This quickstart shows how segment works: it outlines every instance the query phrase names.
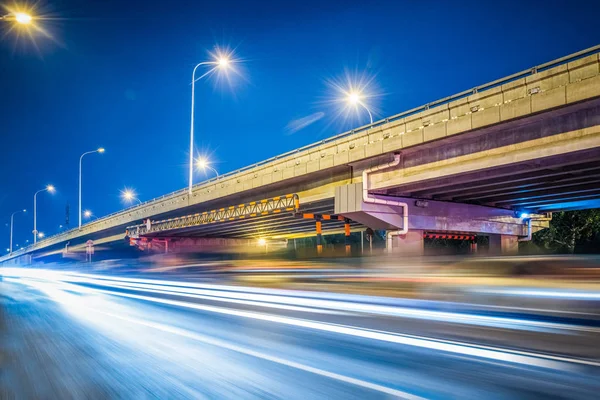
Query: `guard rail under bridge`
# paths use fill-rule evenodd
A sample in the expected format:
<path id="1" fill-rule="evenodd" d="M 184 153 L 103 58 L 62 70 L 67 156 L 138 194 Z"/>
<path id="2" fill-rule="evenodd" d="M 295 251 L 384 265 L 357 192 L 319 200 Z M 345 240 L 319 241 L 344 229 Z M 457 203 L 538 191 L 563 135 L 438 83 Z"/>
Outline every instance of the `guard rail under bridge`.
<path id="1" fill-rule="evenodd" d="M 144 223 L 127 227 L 126 235 L 131 238 L 136 239 L 143 237 L 203 236 L 207 233 L 216 234 L 214 229 L 203 229 L 203 227 L 214 224 L 219 224 L 217 235 L 222 235 L 232 231 L 240 230 L 239 222 L 249 219 L 256 219 L 249 224 L 260 222 L 266 217 L 280 214 L 284 214 L 283 221 L 287 215 L 291 220 L 294 214 L 299 211 L 299 198 L 297 194 L 289 194 L 261 200 L 189 215 L 157 221 L 147 219 Z M 251 235 L 252 230 L 247 225 L 240 231 Z M 237 220 L 238 224 L 230 224 Z"/>

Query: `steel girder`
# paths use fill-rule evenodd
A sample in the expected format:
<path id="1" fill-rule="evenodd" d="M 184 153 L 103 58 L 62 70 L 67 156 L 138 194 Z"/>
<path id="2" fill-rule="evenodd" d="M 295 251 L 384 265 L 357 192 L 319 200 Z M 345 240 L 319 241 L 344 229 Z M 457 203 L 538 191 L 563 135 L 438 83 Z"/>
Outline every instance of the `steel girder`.
<path id="1" fill-rule="evenodd" d="M 240 220 L 273 214 L 278 214 L 284 212 L 297 213 L 299 209 L 299 198 L 297 194 L 287 194 L 289 195 L 280 196 L 228 207 L 190 215 L 157 221 L 153 221 L 127 227 L 126 234 L 132 238 L 138 238 L 151 234 L 160 232 L 169 231 L 222 222 Z"/>

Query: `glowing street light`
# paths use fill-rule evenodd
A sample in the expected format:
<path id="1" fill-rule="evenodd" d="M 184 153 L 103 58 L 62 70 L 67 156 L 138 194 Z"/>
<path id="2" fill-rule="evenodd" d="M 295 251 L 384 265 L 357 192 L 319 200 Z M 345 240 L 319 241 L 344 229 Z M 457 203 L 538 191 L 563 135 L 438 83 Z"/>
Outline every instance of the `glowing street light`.
<path id="1" fill-rule="evenodd" d="M 89 210 L 85 210 L 83 214 L 85 218 L 90 218 L 92 216 L 92 212 Z"/>
<path id="2" fill-rule="evenodd" d="M 12 12 L 8 14 L 0 17 L 0 20 L 5 20 L 14 21 L 18 24 L 23 25 L 28 25 L 32 23 L 33 19 L 33 18 L 29 13 L 23 12 Z"/>
<path id="3" fill-rule="evenodd" d="M 228 67 L 230 63 L 230 61 L 228 57 L 220 57 L 218 61 L 218 63 L 219 67 L 224 68 L 224 67 Z"/>
<path id="4" fill-rule="evenodd" d="M 80 157 L 79 166 L 79 229 L 81 229 L 82 221 L 82 160 L 84 156 L 88 154 L 97 153 L 101 154 L 105 152 L 105 148 L 101 147 L 95 150 L 83 153 Z"/>
<path id="5" fill-rule="evenodd" d="M 123 200 L 129 203 L 135 200 L 136 201 L 140 202 L 138 203 L 140 204 L 142 203 L 140 199 L 138 198 L 137 198 L 136 194 L 133 190 L 129 189 L 126 189 L 121 192 L 121 196 Z"/>
<path id="6" fill-rule="evenodd" d="M 25 1 L 28 3 L 32 3 L 32 7 L 25 7 L 17 5 L 12 7 L 5 5 L 2 8 L 6 9 L 6 14 L 0 14 L 0 23 L 5 21 L 11 25 L 8 30 L 10 32 L 14 32 L 16 35 L 15 39 L 19 41 L 21 37 L 28 36 L 34 45 L 37 38 L 42 36 L 51 40 L 56 41 L 51 32 L 43 25 L 43 21 L 48 18 L 42 14 L 36 14 L 35 9 L 38 2 Z M 15 0 L 21 3 L 25 0 Z"/>
<path id="7" fill-rule="evenodd" d="M 265 250 L 265 254 L 268 253 L 268 243 L 266 239 L 261 237 L 262 238 L 259 238 L 257 242 L 258 246 L 263 247 L 264 245 Z"/>
<path id="8" fill-rule="evenodd" d="M 219 177 L 219 173 L 218 172 L 215 168 L 211 166 L 209 162 L 206 158 L 201 157 L 196 160 L 196 164 L 198 168 L 204 170 L 202 171 L 206 171 L 206 169 L 208 169 L 212 170 L 215 174 L 217 178 Z"/>
<path id="9" fill-rule="evenodd" d="M 43 237 L 43 233 L 42 236 L 38 236 L 37 226 L 37 194 L 41 192 L 47 191 L 51 194 L 55 192 L 55 187 L 52 185 L 47 185 L 44 189 L 38 190 L 34 195 L 34 225 L 32 233 L 33 233 L 34 237 L 34 245 L 37 241 L 37 237 Z"/>
<path id="10" fill-rule="evenodd" d="M 21 12 L 17 12 L 16 14 L 15 12 L 15 19 L 17 23 L 26 25 L 31 23 L 32 21 L 32 16 L 26 13 Z"/>
<path id="11" fill-rule="evenodd" d="M 368 113 L 370 118 L 370 123 L 373 124 L 373 119 L 372 114 L 370 110 L 367 106 L 364 101 L 364 99 L 360 92 L 355 91 L 351 91 L 346 93 L 346 100 L 348 104 L 356 108 L 361 105 Z"/>
<path id="12" fill-rule="evenodd" d="M 189 186 L 188 191 L 190 195 L 192 194 L 194 161 L 194 116 L 195 104 L 194 100 L 195 96 L 195 82 L 211 73 L 216 69 L 220 69 L 223 70 L 229 68 L 231 64 L 230 58 L 226 55 L 220 55 L 216 60 L 198 63 L 193 69 L 192 78 L 191 110 L 190 137 L 189 167 Z M 196 80 L 196 72 L 197 68 L 205 65 L 210 65 L 214 66 L 213 68 L 198 78 Z"/>
<path id="13" fill-rule="evenodd" d="M 19 210 L 14 212 L 11 214 L 10 233 L 10 239 L 9 254 L 12 254 L 13 242 L 13 233 L 14 219 L 14 215 L 21 212 L 25 213 L 26 211 L 26 209 L 22 209 L 24 210 Z"/>
<path id="14" fill-rule="evenodd" d="M 39 232 L 37 236 L 41 239 L 45 237 L 45 234 L 43 232 Z"/>

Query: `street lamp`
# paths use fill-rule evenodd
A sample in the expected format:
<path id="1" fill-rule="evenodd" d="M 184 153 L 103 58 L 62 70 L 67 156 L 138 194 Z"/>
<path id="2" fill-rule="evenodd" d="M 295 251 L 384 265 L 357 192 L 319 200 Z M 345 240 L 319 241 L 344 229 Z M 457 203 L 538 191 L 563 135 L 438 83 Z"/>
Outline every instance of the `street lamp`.
<path id="1" fill-rule="evenodd" d="M 265 249 L 265 254 L 268 253 L 268 243 L 266 239 L 264 238 L 259 238 L 257 242 L 258 246 L 262 247 L 263 245 Z"/>
<path id="2" fill-rule="evenodd" d="M 8 14 L 0 17 L 0 20 L 12 20 L 21 25 L 28 25 L 32 23 L 33 19 L 33 18 L 30 14 L 23 12 L 12 12 Z"/>
<path id="3" fill-rule="evenodd" d="M 218 172 L 214 167 L 210 166 L 210 164 L 208 160 L 202 157 L 201 157 L 196 160 L 196 164 L 198 168 L 203 170 L 204 171 L 208 168 L 214 172 L 217 178 L 219 177 L 219 173 Z"/>
<path id="4" fill-rule="evenodd" d="M 192 192 L 193 178 L 194 158 L 194 116 L 195 104 L 194 100 L 195 96 L 195 82 L 200 79 L 209 74 L 216 69 L 225 69 L 229 67 L 231 63 L 231 60 L 227 56 L 223 55 L 212 61 L 198 63 L 193 69 L 192 78 L 191 110 L 190 137 L 189 169 L 189 186 L 188 191 L 191 196 Z M 197 79 L 195 77 L 197 68 L 206 65 L 213 65 L 214 67 L 209 71 Z"/>
<path id="5" fill-rule="evenodd" d="M 140 205 L 142 203 L 140 199 L 138 198 L 137 198 L 136 194 L 133 190 L 129 189 L 126 189 L 121 192 L 121 196 L 123 200 L 127 202 L 131 202 L 135 200 L 139 202 Z"/>
<path id="6" fill-rule="evenodd" d="M 90 218 L 92 216 L 92 212 L 89 210 L 85 210 L 83 214 L 86 218 Z"/>
<path id="7" fill-rule="evenodd" d="M 370 110 L 364 102 L 364 98 L 360 92 L 355 91 L 351 91 L 346 93 L 346 100 L 349 105 L 356 107 L 361 106 L 368 112 L 370 119 L 370 123 L 372 126 L 373 122 L 373 119 L 372 114 Z"/>
<path id="8" fill-rule="evenodd" d="M 40 239 L 45 237 L 45 234 L 42 232 L 40 232 L 39 231 L 38 236 Z"/>
<path id="9" fill-rule="evenodd" d="M 14 215 L 21 212 L 25 213 L 26 211 L 24 208 L 23 210 L 19 210 L 12 213 L 11 215 L 10 234 L 10 239 L 9 254 L 12 254 L 13 242 L 13 233 L 14 219 Z"/>
<path id="10" fill-rule="evenodd" d="M 56 188 L 52 185 L 47 185 L 44 189 L 38 190 L 34 195 L 34 228 L 32 234 L 33 232 L 34 238 L 34 245 L 37 241 L 38 236 L 37 225 L 37 194 L 41 192 L 47 191 L 50 193 L 54 193 Z M 40 237 L 44 237 L 42 233 Z"/>
<path id="11" fill-rule="evenodd" d="M 82 221 L 82 160 L 85 155 L 95 153 L 99 153 L 101 154 L 105 152 L 104 148 L 101 147 L 95 150 L 83 153 L 80 157 L 79 166 L 79 229 L 81 229 Z"/>

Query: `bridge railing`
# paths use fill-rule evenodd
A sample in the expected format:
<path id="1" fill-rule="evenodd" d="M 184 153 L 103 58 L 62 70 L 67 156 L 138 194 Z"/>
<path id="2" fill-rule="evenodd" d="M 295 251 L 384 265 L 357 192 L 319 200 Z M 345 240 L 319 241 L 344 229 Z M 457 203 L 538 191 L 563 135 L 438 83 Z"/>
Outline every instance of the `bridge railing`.
<path id="1" fill-rule="evenodd" d="M 446 104 L 495 87 L 562 65 L 593 54 L 600 53 L 600 44 L 555 60 L 542 64 L 533 67 L 511 75 L 438 100 L 400 113 L 334 136 L 324 139 L 270 158 L 201 182 L 193 186 L 196 188 L 219 181 L 264 165 L 280 160 L 334 141 L 354 135 L 427 110 L 434 107 Z M 158 201 L 186 194 L 187 188 L 163 195 L 125 209 L 120 210 L 97 219 L 85 225 L 87 227 L 102 223 L 117 215 L 137 210 Z M 12 253 L 14 257 L 39 247 L 43 247 L 44 242 L 74 233 L 79 229 L 76 228 L 49 236 L 35 244 L 30 245 Z"/>

